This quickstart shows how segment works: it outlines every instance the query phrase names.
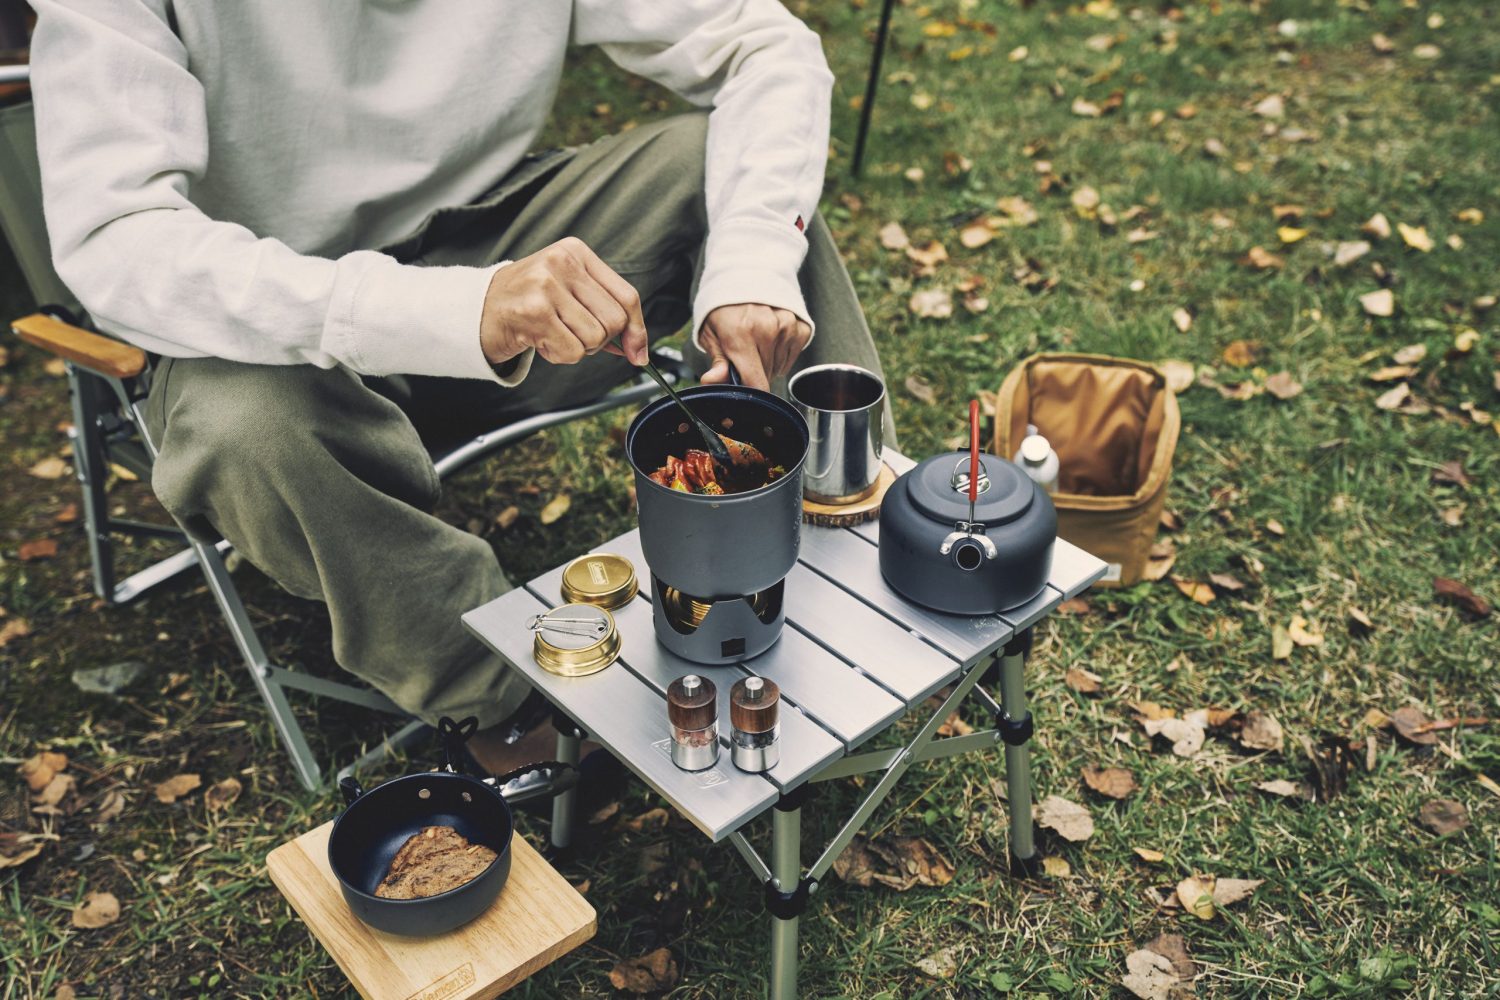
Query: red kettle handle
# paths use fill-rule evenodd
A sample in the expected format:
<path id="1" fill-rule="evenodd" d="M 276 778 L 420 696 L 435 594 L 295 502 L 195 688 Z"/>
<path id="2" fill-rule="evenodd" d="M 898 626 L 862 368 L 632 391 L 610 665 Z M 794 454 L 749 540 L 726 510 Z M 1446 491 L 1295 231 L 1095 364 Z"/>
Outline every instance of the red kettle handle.
<path id="1" fill-rule="evenodd" d="M 979 401 L 971 400 L 969 410 L 970 436 L 970 457 L 969 498 L 971 506 L 977 501 L 980 468 L 979 455 L 979 436 L 980 432 L 979 409 Z"/>

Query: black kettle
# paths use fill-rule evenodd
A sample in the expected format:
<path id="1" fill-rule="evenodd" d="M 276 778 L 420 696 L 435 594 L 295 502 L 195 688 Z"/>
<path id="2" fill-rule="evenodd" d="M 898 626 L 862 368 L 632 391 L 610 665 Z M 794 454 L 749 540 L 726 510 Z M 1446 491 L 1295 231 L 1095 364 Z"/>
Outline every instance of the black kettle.
<path id="1" fill-rule="evenodd" d="M 886 583 L 907 599 L 938 611 L 968 615 L 994 614 L 1029 602 L 1043 590 L 1049 577 L 1057 526 L 1056 512 L 1048 493 L 1012 462 L 979 451 L 978 401 L 970 405 L 970 447 L 968 453 L 950 452 L 929 458 L 898 478 L 884 497 L 880 514 L 879 563 Z"/>

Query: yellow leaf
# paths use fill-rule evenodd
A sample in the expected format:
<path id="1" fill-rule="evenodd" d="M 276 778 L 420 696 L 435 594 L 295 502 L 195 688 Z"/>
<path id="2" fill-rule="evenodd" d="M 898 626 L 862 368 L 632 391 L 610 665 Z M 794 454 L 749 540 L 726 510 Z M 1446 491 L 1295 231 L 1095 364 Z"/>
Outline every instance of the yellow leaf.
<path id="1" fill-rule="evenodd" d="M 1309 231 L 1306 229 L 1287 226 L 1277 228 L 1278 236 L 1283 244 L 1290 244 L 1298 242 L 1307 236 Z"/>
<path id="2" fill-rule="evenodd" d="M 1470 353 L 1479 341 L 1479 333 L 1471 328 L 1464 328 L 1457 333 L 1454 342 L 1454 350 L 1461 353 Z"/>
<path id="3" fill-rule="evenodd" d="M 1029 55 L 1029 50 L 1027 46 L 1021 45 L 1011 50 L 1008 54 L 1008 60 L 1012 62 L 1021 62 L 1026 60 Z"/>
<path id="4" fill-rule="evenodd" d="M 912 94 L 910 98 L 910 103 L 919 110 L 926 110 L 932 107 L 936 100 L 930 93 L 919 91 Z"/>
<path id="5" fill-rule="evenodd" d="M 1293 616 L 1287 630 L 1292 641 L 1298 645 L 1306 647 L 1324 645 L 1325 636 L 1314 625 L 1310 625 L 1306 618 L 1300 614 Z"/>
<path id="6" fill-rule="evenodd" d="M 1424 253 L 1429 252 L 1434 248 L 1434 242 L 1423 227 L 1413 227 L 1403 223 L 1398 223 L 1397 227 L 1404 241 L 1407 245 Z"/>
<path id="7" fill-rule="evenodd" d="M 957 26 L 949 22 L 935 21 L 923 25 L 923 34 L 929 37 L 937 38 L 950 37 L 956 34 Z"/>
<path id="8" fill-rule="evenodd" d="M 1404 365 L 1414 365 L 1425 359 L 1427 352 L 1426 343 L 1415 343 L 1404 347 L 1396 351 L 1392 357 L 1397 364 Z"/>
<path id="9" fill-rule="evenodd" d="M 975 249 L 983 246 L 995 238 L 995 231 L 983 220 L 976 220 L 963 227 L 960 231 L 959 238 L 962 245 L 970 249 Z"/>
<path id="10" fill-rule="evenodd" d="M 1213 893 L 1215 879 L 1211 876 L 1192 876 L 1181 881 L 1175 890 L 1178 899 L 1186 910 L 1202 920 L 1212 920 L 1215 915 Z"/>
<path id="11" fill-rule="evenodd" d="M 1150 863 L 1158 863 L 1164 861 L 1165 856 L 1162 852 L 1148 848 L 1136 847 L 1132 849 L 1135 854 L 1143 860 Z"/>
<path id="12" fill-rule="evenodd" d="M 1042 862 L 1043 870 L 1048 877 L 1061 878 L 1071 875 L 1071 868 L 1066 859 L 1055 856 L 1045 856 Z"/>
<path id="13" fill-rule="evenodd" d="M 1293 642 L 1286 628 L 1278 624 L 1272 628 L 1272 655 L 1274 660 L 1284 660 L 1290 658 L 1293 648 Z"/>
<path id="14" fill-rule="evenodd" d="M 44 371 L 49 375 L 55 377 L 61 377 L 65 375 L 67 370 L 66 364 L 63 359 L 54 357 L 47 360 L 43 366 Z"/>
<path id="15" fill-rule="evenodd" d="M 973 46 L 965 45 L 948 52 L 947 56 L 950 61 L 961 61 L 970 57 L 974 52 Z"/>
<path id="16" fill-rule="evenodd" d="M 571 496 L 565 493 L 557 496 L 544 507 L 540 513 L 539 519 L 543 525 L 549 525 L 560 519 L 569 509 L 571 505 Z"/>
<path id="17" fill-rule="evenodd" d="M 1193 581 L 1178 577 L 1173 577 L 1173 582 L 1180 591 L 1196 603 L 1203 605 L 1207 605 L 1213 602 L 1216 596 L 1212 586 L 1206 583 Z"/>
<path id="18" fill-rule="evenodd" d="M 1387 217 L 1382 213 L 1377 212 L 1360 227 L 1362 232 L 1377 239 L 1384 239 L 1390 237 L 1392 230 Z"/>
<path id="19" fill-rule="evenodd" d="M 1477 225 L 1483 222 L 1485 217 L 1484 213 L 1481 209 L 1471 207 L 1460 210 L 1456 213 L 1455 218 L 1459 221 L 1473 225 Z"/>

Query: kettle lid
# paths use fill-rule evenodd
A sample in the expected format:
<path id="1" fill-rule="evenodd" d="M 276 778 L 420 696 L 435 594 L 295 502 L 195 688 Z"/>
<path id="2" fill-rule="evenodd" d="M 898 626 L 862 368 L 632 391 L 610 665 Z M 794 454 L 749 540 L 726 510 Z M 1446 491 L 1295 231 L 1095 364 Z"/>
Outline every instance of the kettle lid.
<path id="1" fill-rule="evenodd" d="M 968 478 L 970 459 L 966 452 L 948 452 L 925 460 L 912 470 L 907 490 L 914 506 L 927 516 L 946 524 L 969 520 Z M 990 525 L 1006 523 L 1024 514 L 1034 502 L 1033 481 L 1011 462 L 989 454 L 980 454 L 981 474 L 974 515 L 975 521 Z"/>

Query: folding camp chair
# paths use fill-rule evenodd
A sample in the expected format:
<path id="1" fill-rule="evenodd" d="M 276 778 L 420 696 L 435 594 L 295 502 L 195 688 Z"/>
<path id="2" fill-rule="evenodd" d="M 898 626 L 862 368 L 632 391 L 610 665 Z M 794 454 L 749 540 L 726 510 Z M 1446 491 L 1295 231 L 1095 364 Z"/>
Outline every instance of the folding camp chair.
<path id="1" fill-rule="evenodd" d="M 406 714 L 377 690 L 290 670 L 270 661 L 224 562 L 231 547 L 226 540 L 204 541 L 190 536 L 177 525 L 147 524 L 111 515 L 105 487 L 113 463 L 147 481 L 158 450 L 147 429 L 143 408 L 150 387 L 151 365 L 148 353 L 88 329 L 78 304 L 53 269 L 43 218 L 33 110 L 28 101 L 0 109 L 0 224 L 37 302 L 53 304 L 11 324 L 16 335 L 65 360 L 73 413 L 73 465 L 83 493 L 83 510 L 96 592 L 109 606 L 128 603 L 195 566 L 201 569 L 301 783 L 310 790 L 322 784 L 322 771 L 286 697 L 292 689 L 401 716 Z M 439 478 L 446 478 L 506 446 L 543 429 L 651 399 L 659 390 L 643 377 L 591 403 L 521 419 L 478 436 L 433 458 Z M 121 580 L 115 572 L 114 539 L 120 534 L 185 540 L 187 548 Z M 340 772 L 345 773 L 380 758 L 414 738 L 424 728 L 421 722 L 411 721 Z M 684 375 L 680 353 L 654 350 L 658 367 L 676 380 Z M 26 79 L 26 67 L 0 67 L 0 83 Z"/>

